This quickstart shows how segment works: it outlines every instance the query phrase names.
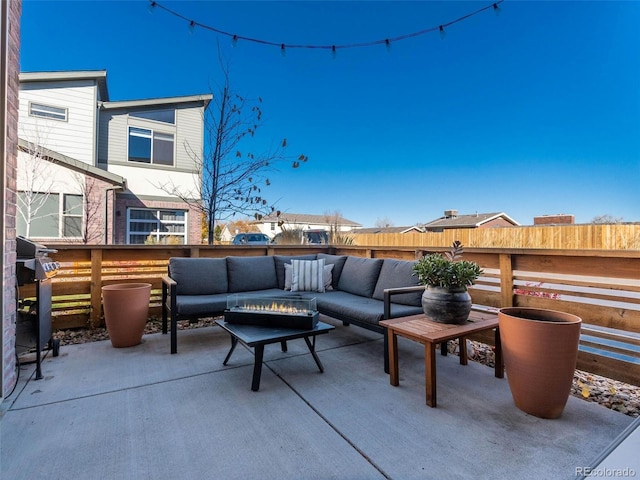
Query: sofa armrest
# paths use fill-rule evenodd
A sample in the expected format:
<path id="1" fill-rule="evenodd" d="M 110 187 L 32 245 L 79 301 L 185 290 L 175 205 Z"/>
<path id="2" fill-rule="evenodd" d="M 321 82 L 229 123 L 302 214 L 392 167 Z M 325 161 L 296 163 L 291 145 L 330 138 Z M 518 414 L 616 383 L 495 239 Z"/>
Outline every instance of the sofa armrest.
<path id="1" fill-rule="evenodd" d="M 386 289 L 383 291 L 384 301 L 384 312 L 383 319 L 389 319 L 391 314 L 391 299 L 393 295 L 413 292 L 425 290 L 426 286 L 422 285 L 417 285 L 419 286 L 402 287 Z"/>
<path id="2" fill-rule="evenodd" d="M 161 277 L 162 283 L 162 333 L 167 334 L 167 315 L 170 311 L 173 320 L 176 313 L 176 298 L 177 282 L 168 275 L 165 275 Z"/>

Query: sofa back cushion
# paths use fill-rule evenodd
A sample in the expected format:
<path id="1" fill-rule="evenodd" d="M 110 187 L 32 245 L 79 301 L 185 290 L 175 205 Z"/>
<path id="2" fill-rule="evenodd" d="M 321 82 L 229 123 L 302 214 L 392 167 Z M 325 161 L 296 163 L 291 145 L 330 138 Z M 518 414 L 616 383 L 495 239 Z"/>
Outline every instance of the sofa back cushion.
<path id="1" fill-rule="evenodd" d="M 334 265 L 332 272 L 332 285 L 333 289 L 337 289 L 339 281 L 347 256 L 332 255 L 320 253 L 316 255 L 318 259 L 325 259 L 325 265 Z"/>
<path id="2" fill-rule="evenodd" d="M 372 297 L 378 278 L 383 263 L 383 259 L 376 259 L 348 256 L 345 262 L 339 279 L 338 288 L 339 290 L 366 297 Z"/>
<path id="3" fill-rule="evenodd" d="M 227 265 L 226 258 L 177 258 L 170 258 L 169 265 L 169 274 L 171 278 L 177 282 L 176 293 L 179 295 L 202 295 L 224 293 L 228 292 Z"/>
<path id="4" fill-rule="evenodd" d="M 285 289 L 285 264 L 290 264 L 292 259 L 307 260 L 316 260 L 316 254 L 309 254 L 307 255 L 291 256 L 275 255 L 273 256 L 275 263 L 276 272 L 278 284 L 278 288 Z"/>
<path id="5" fill-rule="evenodd" d="M 413 267 L 417 261 L 408 261 L 392 259 L 384 259 L 383 263 L 373 295 L 373 299 L 384 300 L 384 289 L 415 286 L 419 285 L 418 278 L 413 275 Z M 390 296 L 393 303 L 414 306 L 421 306 L 421 301 L 422 291 Z"/>
<path id="6" fill-rule="evenodd" d="M 274 260 L 272 256 L 256 256 L 252 257 L 227 257 L 227 269 L 229 285 L 229 292 L 238 292 L 260 290 L 278 288 L 278 284 L 277 279 Z"/>

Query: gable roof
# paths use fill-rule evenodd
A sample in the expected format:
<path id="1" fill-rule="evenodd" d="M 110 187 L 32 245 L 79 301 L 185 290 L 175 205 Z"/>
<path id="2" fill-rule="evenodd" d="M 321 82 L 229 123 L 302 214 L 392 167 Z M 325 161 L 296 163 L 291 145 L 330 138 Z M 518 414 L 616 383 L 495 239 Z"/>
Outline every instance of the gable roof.
<path id="1" fill-rule="evenodd" d="M 98 86 L 100 97 L 103 101 L 108 101 L 109 97 L 106 80 L 107 70 L 84 70 L 80 71 L 59 71 L 37 72 L 19 72 L 19 83 L 38 82 L 66 81 L 81 80 L 94 80 Z"/>
<path id="2" fill-rule="evenodd" d="M 347 219 L 339 215 L 321 215 L 309 214 L 287 213 L 280 213 L 279 217 L 275 212 L 261 218 L 260 220 L 252 223 L 265 223 L 282 221 L 286 223 L 301 223 L 325 225 L 331 225 L 335 223 L 348 226 L 357 227 L 361 227 L 361 224 Z"/>
<path id="3" fill-rule="evenodd" d="M 503 212 L 496 213 L 479 213 L 467 215 L 444 216 L 423 225 L 424 229 L 443 228 L 477 228 L 483 224 L 498 218 L 502 218 L 513 225 L 518 227 L 519 223 L 518 223 Z"/>
<path id="4" fill-rule="evenodd" d="M 107 171 L 78 160 L 67 156 L 44 147 L 38 146 L 19 137 L 18 142 L 19 149 L 25 152 L 38 152 L 46 159 L 76 172 L 88 175 L 102 180 L 115 186 L 118 186 L 126 190 L 127 186 L 125 178 Z"/>
<path id="5" fill-rule="evenodd" d="M 353 232 L 356 233 L 371 234 L 388 233 L 402 233 L 402 234 L 410 232 L 422 233 L 425 231 L 422 227 L 414 225 L 415 226 L 389 227 L 375 227 L 358 229 Z"/>

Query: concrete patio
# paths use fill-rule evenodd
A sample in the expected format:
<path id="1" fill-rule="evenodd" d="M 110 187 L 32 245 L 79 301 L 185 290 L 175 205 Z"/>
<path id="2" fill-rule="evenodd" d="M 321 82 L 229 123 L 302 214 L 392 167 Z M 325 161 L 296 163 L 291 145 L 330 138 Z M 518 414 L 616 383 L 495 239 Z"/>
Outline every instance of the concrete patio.
<path id="1" fill-rule="evenodd" d="M 44 380 L 33 380 L 34 365 L 22 366 L 17 390 L 2 403 L 0 479 L 198 479 L 462 479 L 556 479 L 572 478 L 604 457 L 619 435 L 633 423 L 632 417 L 571 397 L 560 420 L 543 420 L 523 413 L 513 405 L 506 379 L 494 378 L 493 369 L 474 362 L 460 367 L 457 356 L 438 357 L 438 408 L 425 406 L 423 351 L 421 345 L 399 338 L 400 387 L 392 387 L 382 367 L 382 337 L 376 333 L 334 322 L 336 330 L 317 338 L 317 349 L 326 371 L 321 375 L 302 340 L 291 341 L 286 354 L 276 345 L 267 345 L 260 392 L 250 391 L 253 352 L 239 346 L 226 367 L 221 365 L 230 345 L 229 336 L 217 326 L 179 332 L 177 355 L 169 355 L 169 336 L 147 334 L 140 346 L 115 350 L 108 341 L 61 347 L 60 356 L 43 361 Z M 619 467 L 629 459 L 609 456 Z"/>

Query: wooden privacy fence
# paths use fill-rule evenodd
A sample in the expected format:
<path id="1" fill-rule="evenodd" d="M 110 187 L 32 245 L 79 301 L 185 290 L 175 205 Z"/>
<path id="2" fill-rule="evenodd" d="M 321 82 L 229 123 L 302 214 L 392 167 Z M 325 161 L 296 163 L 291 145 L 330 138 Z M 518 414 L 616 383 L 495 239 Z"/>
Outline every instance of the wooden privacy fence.
<path id="1" fill-rule="evenodd" d="M 459 240 L 467 247 L 573 249 L 640 250 L 640 223 L 638 224 L 599 224 L 577 225 L 533 226 L 489 228 L 446 229 L 441 232 L 428 232 L 361 234 L 354 234 L 355 244 L 371 246 L 398 246 L 419 247 L 450 246 L 454 240 Z"/>
<path id="2" fill-rule="evenodd" d="M 464 258 L 478 262 L 485 272 L 470 291 L 474 304 L 487 307 L 526 306 L 559 310 L 579 315 L 583 320 L 583 339 L 578 368 L 640 386 L 640 251 L 479 248 L 465 248 Z M 160 316 L 160 284 L 171 257 L 212 257 L 270 255 L 294 255 L 320 252 L 376 258 L 416 259 L 429 252 L 449 250 L 442 247 L 306 246 L 112 246 L 49 245 L 59 251 L 51 257 L 61 264 L 60 272 L 53 280 L 53 329 L 99 326 L 103 324 L 101 296 L 101 287 L 108 284 L 126 282 L 147 282 L 152 284 L 151 315 Z M 35 293 L 33 284 L 20 287 L 19 298 L 33 297 Z"/>

